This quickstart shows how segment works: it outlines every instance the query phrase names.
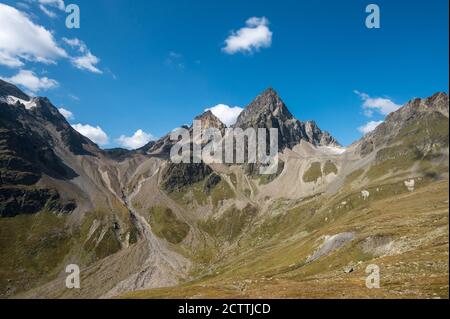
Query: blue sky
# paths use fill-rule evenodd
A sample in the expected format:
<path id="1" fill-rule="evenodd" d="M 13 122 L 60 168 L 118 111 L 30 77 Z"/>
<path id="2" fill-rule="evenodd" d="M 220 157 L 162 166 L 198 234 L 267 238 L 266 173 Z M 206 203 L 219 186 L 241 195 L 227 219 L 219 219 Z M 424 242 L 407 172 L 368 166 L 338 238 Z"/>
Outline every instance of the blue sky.
<path id="1" fill-rule="evenodd" d="M 37 28 L 43 27 L 53 37 L 51 45 L 34 40 L 28 45 L 0 43 L 0 76 L 32 87 L 26 90 L 40 96 L 48 96 L 56 106 L 65 108 L 74 114 L 69 123 L 100 127 L 108 137 L 108 144 L 103 136 L 104 147 L 126 146 L 130 147 L 150 136 L 160 137 L 179 125 L 188 123 L 205 109 L 219 104 L 244 107 L 265 88 L 272 87 L 278 92 L 293 114 L 301 121 L 314 119 L 321 128 L 328 131 L 346 146 L 363 135 L 361 127 L 382 121 L 386 113 L 415 97 L 427 97 L 438 91 L 448 92 L 448 0 L 412 1 L 374 1 L 381 9 L 381 29 L 367 29 L 365 8 L 372 1 L 301 1 L 297 0 L 255 1 L 122 0 L 33 0 L 11 1 L 0 0 L 4 4 L 14 7 Z M 77 4 L 81 11 L 81 29 L 66 29 L 64 7 L 72 3 Z M 245 49 L 240 38 L 233 42 L 236 47 L 225 49 L 227 39 L 246 35 L 238 32 L 244 27 L 258 29 L 258 33 L 249 33 L 251 45 Z M 6 29 L 0 20 L 0 37 L 12 40 L 27 36 L 10 23 Z M 128 139 L 138 130 L 142 130 L 132 139 Z M 5 8 L 0 6 L 0 17 Z"/>

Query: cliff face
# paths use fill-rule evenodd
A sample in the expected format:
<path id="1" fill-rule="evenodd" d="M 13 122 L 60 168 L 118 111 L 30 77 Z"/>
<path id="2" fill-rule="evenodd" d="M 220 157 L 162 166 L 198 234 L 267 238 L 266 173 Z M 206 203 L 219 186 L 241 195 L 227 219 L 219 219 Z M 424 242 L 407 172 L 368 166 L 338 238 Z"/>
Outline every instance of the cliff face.
<path id="1" fill-rule="evenodd" d="M 94 150 L 99 151 L 93 143 L 73 130 L 54 106 L 46 98 L 30 98 L 17 88 L 4 82 L 0 82 L 0 192 L 2 199 L 2 204 L 0 208 L 0 216 L 12 216 L 24 213 L 35 213 L 45 208 L 50 207 L 55 210 L 72 211 L 76 206 L 72 201 L 66 202 L 62 201 L 57 190 L 49 188 L 38 182 L 45 176 L 60 180 L 67 180 L 77 177 L 76 172 L 64 163 L 63 159 L 55 153 L 60 149 L 66 149 L 74 155 L 89 152 L 82 147 L 84 143 Z"/>
<path id="2" fill-rule="evenodd" d="M 323 132 L 314 121 L 309 121 L 304 123 L 294 118 L 288 109 L 285 104 L 274 90 L 269 88 L 260 95 L 252 102 L 248 105 L 238 118 L 235 126 L 244 129 L 251 127 L 254 128 L 277 128 L 279 131 L 279 149 L 292 148 L 303 140 L 317 146 L 325 146 L 329 145 L 336 146 L 340 144 L 327 132 Z"/>

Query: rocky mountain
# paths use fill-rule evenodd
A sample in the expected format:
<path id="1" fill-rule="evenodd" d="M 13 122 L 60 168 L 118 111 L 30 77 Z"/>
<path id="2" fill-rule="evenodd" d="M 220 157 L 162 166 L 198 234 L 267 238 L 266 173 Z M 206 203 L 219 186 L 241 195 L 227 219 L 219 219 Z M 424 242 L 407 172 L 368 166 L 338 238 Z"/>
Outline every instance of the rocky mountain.
<path id="1" fill-rule="evenodd" d="M 219 129 L 223 135 L 226 125 L 222 123 L 219 118 L 214 115 L 211 111 L 207 111 L 202 114 L 194 118 L 196 119 L 193 120 L 200 121 L 201 121 L 202 127 L 202 129 L 206 130 L 210 128 L 212 128 Z"/>
<path id="2" fill-rule="evenodd" d="M 372 132 L 365 136 L 359 143 L 361 155 L 366 155 L 374 150 L 386 145 L 393 144 L 397 141 L 402 141 L 406 138 L 411 142 L 418 151 L 427 153 L 437 146 L 442 147 L 448 147 L 448 140 L 445 129 L 448 121 L 448 108 L 449 102 L 447 94 L 440 92 L 428 98 L 422 99 L 418 98 L 409 102 L 399 110 L 388 115 L 385 121 Z"/>
<path id="3" fill-rule="evenodd" d="M 168 157 L 170 150 L 175 143 L 177 142 L 170 139 L 170 133 L 160 139 L 156 141 L 151 141 L 147 144 L 138 150 L 150 154 L 163 156 Z M 223 134 L 226 127 L 211 111 L 207 111 L 202 114 L 195 117 L 193 121 L 201 121 L 202 129 L 216 128 L 220 130 L 222 134 Z M 188 129 L 192 137 L 193 133 L 193 125 L 189 126 L 181 126 L 181 128 Z M 197 141 L 200 137 L 194 137 Z"/>
<path id="4" fill-rule="evenodd" d="M 175 298 L 206 297 L 216 298 L 295 297 L 448 297 L 448 94 L 439 93 L 425 99 L 415 99 L 393 113 L 375 130 L 347 148 L 340 147 L 336 140 L 312 121 L 302 122 L 294 118 L 276 92 L 270 88 L 258 96 L 240 115 L 235 126 L 242 128 L 279 128 L 280 164 L 277 175 L 265 176 L 251 173 L 242 165 L 174 164 L 167 158 L 173 143 L 168 135 L 135 151 L 121 149 L 103 150 L 74 130 L 47 98 L 31 98 L 11 84 L 0 82 L 0 296 L 34 298 L 164 297 Z M 377 263 L 383 270 L 383 289 L 364 289 L 365 266 Z M 71 262 L 80 266 L 82 289 L 65 289 L 65 266 Z M 225 125 L 209 111 L 195 118 L 202 120 L 203 126 L 225 130 Z"/>
<path id="5" fill-rule="evenodd" d="M 128 230 L 134 227 L 126 208 L 117 197 L 120 192 L 116 177 L 108 173 L 110 161 L 114 160 L 110 153 L 100 150 L 97 145 L 74 130 L 53 104 L 48 99 L 39 97 L 31 98 L 11 84 L 0 81 L 0 230 L 2 244 L 0 248 L 0 253 L 2 261 L 0 267 L 7 275 L 0 275 L 0 295 L 11 294 L 26 288 L 38 279 L 43 281 L 46 276 L 46 269 L 53 269 L 59 261 L 67 257 L 70 238 L 75 238 L 79 231 L 89 212 L 108 212 L 106 216 L 96 219 L 97 226 L 103 234 L 98 242 L 84 245 L 82 238 L 70 244 L 70 249 L 79 249 L 79 253 L 71 254 L 71 258 L 96 259 L 106 257 L 105 252 L 99 251 L 100 247 L 107 247 L 108 254 L 126 243 L 123 238 Z M 17 267 L 18 260 L 25 260 L 23 268 Z M 36 253 L 46 258 L 38 258 L 32 254 L 37 249 Z"/>
<path id="6" fill-rule="evenodd" d="M 285 147 L 292 148 L 303 140 L 317 146 L 319 145 L 323 146 L 330 145 L 336 146 L 340 144 L 327 132 L 323 132 L 314 121 L 309 121 L 304 123 L 294 118 L 284 103 L 275 91 L 271 87 L 260 95 L 244 109 L 238 118 L 235 126 L 244 129 L 251 127 L 254 128 L 277 128 L 279 131 L 279 147 L 282 151 Z"/>
<path id="7" fill-rule="evenodd" d="M 35 213 L 49 205 L 62 211 L 72 211 L 76 205 L 71 201 L 67 202 L 60 201 L 60 195 L 56 190 L 43 187 L 36 188 L 30 187 L 37 184 L 44 175 L 57 179 L 64 180 L 76 177 L 76 173 L 57 156 L 55 152 L 58 144 L 77 153 L 88 152 L 82 147 L 83 143 L 94 147 L 93 143 L 73 130 L 54 106 L 45 98 L 36 98 L 32 99 L 15 87 L 4 82 L 0 82 L 0 168 L 1 196 L 0 216 L 12 216 L 25 213 Z M 52 139 L 55 134 L 59 135 L 57 139 Z"/>
<path id="8" fill-rule="evenodd" d="M 15 86 L 14 85 L 4 81 L 0 79 L 0 98 L 5 99 L 9 96 L 15 97 L 23 100 L 28 101 L 30 100 L 30 97 L 23 92 Z"/>
<path id="9" fill-rule="evenodd" d="M 234 126 L 244 130 L 250 127 L 255 128 L 279 128 L 279 147 L 280 151 L 287 147 L 292 148 L 303 140 L 317 146 L 339 146 L 339 142 L 327 132 L 321 130 L 314 121 L 301 122 L 295 119 L 277 93 L 271 87 L 261 94 L 245 108 L 238 118 Z M 170 139 L 169 134 L 155 142 L 151 142 L 140 149 L 153 154 L 168 153 L 174 144 Z M 194 120 L 202 120 L 203 130 L 211 127 L 220 129 L 223 134 L 226 127 L 211 111 L 207 111 L 202 114 L 194 118 Z M 188 128 L 192 131 L 192 127 Z"/>

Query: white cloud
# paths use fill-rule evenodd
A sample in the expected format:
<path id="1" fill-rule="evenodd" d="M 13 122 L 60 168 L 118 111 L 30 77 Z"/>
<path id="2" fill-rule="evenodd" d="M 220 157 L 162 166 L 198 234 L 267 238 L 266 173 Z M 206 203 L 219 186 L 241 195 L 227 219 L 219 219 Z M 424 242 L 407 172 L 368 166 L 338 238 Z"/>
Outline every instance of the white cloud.
<path id="1" fill-rule="evenodd" d="M 99 145 L 105 145 L 109 143 L 109 139 L 106 133 L 98 126 L 94 127 L 90 125 L 86 124 L 87 125 L 80 124 L 76 124 L 71 126 L 81 134 L 88 138 L 92 141 Z"/>
<path id="2" fill-rule="evenodd" d="M 2 52 L 0 48 L 0 65 L 4 65 L 13 68 L 20 67 L 24 65 L 24 63 L 18 58 L 5 52 Z"/>
<path id="3" fill-rule="evenodd" d="M 374 110 L 377 111 L 383 115 L 386 115 L 399 109 L 402 106 L 395 103 L 391 100 L 387 98 L 374 98 L 370 97 L 367 93 L 363 93 L 356 90 L 353 92 L 358 95 L 364 102 L 362 106 L 365 110 L 364 114 L 370 118 L 373 114 Z"/>
<path id="4" fill-rule="evenodd" d="M 72 64 L 79 69 L 88 71 L 99 74 L 104 73 L 95 66 L 100 62 L 100 59 L 94 55 L 93 55 L 84 42 L 76 38 L 73 39 L 63 38 L 64 42 L 73 48 L 75 48 L 82 54 L 81 56 L 73 57 L 71 59 Z"/>
<path id="5" fill-rule="evenodd" d="M 58 109 L 61 114 L 68 120 L 70 120 L 74 119 L 74 115 L 73 112 L 70 111 L 66 109 L 61 107 L 61 108 Z"/>
<path id="6" fill-rule="evenodd" d="M 38 0 L 39 3 L 44 6 L 48 5 L 49 6 L 57 8 L 60 10 L 64 11 L 65 9 L 65 4 L 63 0 Z"/>
<path id="7" fill-rule="evenodd" d="M 120 136 L 116 141 L 123 147 L 130 149 L 136 149 L 141 147 L 145 145 L 152 140 L 154 140 L 154 138 L 151 134 L 147 133 L 140 129 L 135 132 L 133 136 L 129 137 L 128 137 L 124 135 Z"/>
<path id="8" fill-rule="evenodd" d="M 13 68 L 23 67 L 27 61 L 51 64 L 55 64 L 59 58 L 68 58 L 76 68 L 99 74 L 103 73 L 96 65 L 101 61 L 97 56 L 93 55 L 86 45 L 80 39 L 69 39 L 63 38 L 64 42 L 78 51 L 77 55 L 71 56 L 62 48 L 58 46 L 52 33 L 42 26 L 31 21 L 29 16 L 13 7 L 0 3 L 0 65 L 4 65 Z M 60 0 L 39 0 L 39 6 L 45 13 L 51 17 L 56 16 L 55 12 L 48 9 L 49 7 L 64 10 L 65 6 L 64 1 Z"/>
<path id="9" fill-rule="evenodd" d="M 376 129 L 379 125 L 383 123 L 383 121 L 371 121 L 365 124 L 365 125 L 358 128 L 359 131 L 364 134 L 367 134 L 371 132 Z"/>
<path id="10" fill-rule="evenodd" d="M 59 83 L 55 80 L 44 77 L 40 78 L 36 76 L 34 72 L 27 70 L 20 70 L 19 73 L 9 78 L 1 78 L 4 80 L 11 83 L 22 86 L 30 92 L 35 93 L 42 90 L 46 90 L 58 87 Z"/>
<path id="11" fill-rule="evenodd" d="M 61 39 L 67 44 L 73 48 L 75 48 L 79 50 L 80 52 L 85 53 L 87 49 L 87 46 L 84 44 L 85 43 L 77 38 L 69 39 L 64 37 L 64 38 Z"/>
<path id="12" fill-rule="evenodd" d="M 57 16 L 57 14 L 43 5 L 39 5 L 40 10 L 49 17 L 52 18 L 56 18 Z"/>
<path id="13" fill-rule="evenodd" d="M 55 62 L 58 58 L 67 57 L 67 53 L 57 45 L 51 32 L 43 27 L 32 22 L 27 15 L 13 7 L 0 3 L 0 64 L 10 67 L 22 67 L 25 61 L 30 61 L 50 64 Z"/>
<path id="14" fill-rule="evenodd" d="M 231 107 L 227 105 L 223 104 L 219 104 L 211 108 L 206 109 L 205 111 L 210 111 L 218 118 L 227 126 L 229 127 L 236 123 L 238 117 L 243 110 L 243 108 L 237 107 Z"/>
<path id="15" fill-rule="evenodd" d="M 86 55 L 78 57 L 75 57 L 71 59 L 75 67 L 82 70 L 86 70 L 95 73 L 100 74 L 104 73 L 102 71 L 98 69 L 95 65 L 99 63 L 100 59 L 89 52 Z"/>
<path id="16" fill-rule="evenodd" d="M 271 46 L 272 42 L 272 33 L 268 27 L 269 23 L 268 19 L 264 17 L 251 17 L 246 22 L 246 27 L 244 27 L 235 32 L 233 31 L 229 37 L 225 41 L 226 46 L 222 50 L 229 54 L 234 54 L 238 52 L 252 53 L 258 51 L 262 48 L 267 48 Z"/>

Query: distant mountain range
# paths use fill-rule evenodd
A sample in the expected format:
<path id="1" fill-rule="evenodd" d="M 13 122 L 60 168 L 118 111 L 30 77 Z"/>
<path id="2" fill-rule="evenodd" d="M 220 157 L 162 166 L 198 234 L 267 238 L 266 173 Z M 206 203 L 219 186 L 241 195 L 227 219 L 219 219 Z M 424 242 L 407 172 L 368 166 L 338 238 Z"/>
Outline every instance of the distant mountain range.
<path id="1" fill-rule="evenodd" d="M 38 298 L 161 297 L 187 298 L 200 296 L 224 298 L 289 297 L 448 297 L 448 210 L 449 102 L 447 93 L 438 93 L 428 98 L 412 100 L 390 115 L 373 131 L 346 148 L 313 121 L 303 122 L 295 119 L 274 89 L 267 89 L 246 107 L 234 126 L 241 128 L 278 128 L 280 166 L 276 175 L 256 175 L 247 165 L 204 164 L 174 164 L 167 158 L 173 143 L 168 135 L 133 151 L 121 149 L 103 150 L 73 129 L 48 98 L 32 98 L 13 85 L 0 80 L 0 296 Z M 385 288 L 369 292 L 358 278 L 364 275 L 364 266 L 373 263 L 383 265 Z M 65 266 L 72 263 L 81 267 L 81 289 L 65 289 Z M 226 126 L 209 111 L 197 117 L 204 125 L 224 130 Z"/>

